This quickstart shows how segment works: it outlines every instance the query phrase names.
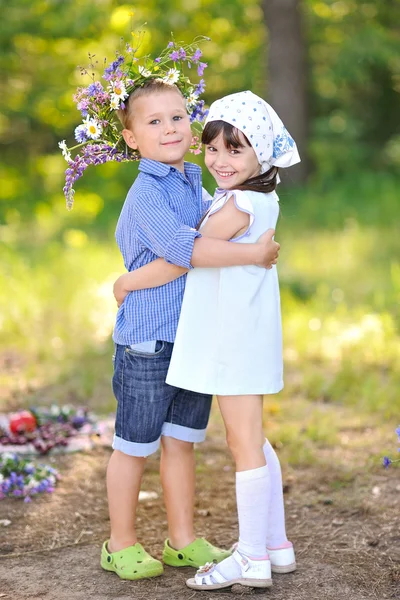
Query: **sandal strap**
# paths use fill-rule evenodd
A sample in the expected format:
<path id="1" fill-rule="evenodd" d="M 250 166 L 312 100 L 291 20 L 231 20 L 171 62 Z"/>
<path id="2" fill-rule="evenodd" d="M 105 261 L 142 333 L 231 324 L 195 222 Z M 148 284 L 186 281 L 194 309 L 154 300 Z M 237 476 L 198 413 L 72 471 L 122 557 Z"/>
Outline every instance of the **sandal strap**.
<path id="1" fill-rule="evenodd" d="M 216 583 L 224 583 L 228 580 L 217 570 L 216 565 L 212 565 L 214 566 L 207 571 L 203 571 L 201 569 L 196 573 L 195 578 L 196 583 L 200 585 L 212 585 Z"/>
<path id="2" fill-rule="evenodd" d="M 232 556 L 238 564 L 240 566 L 242 573 L 246 573 L 251 567 L 250 561 L 236 549 L 233 554 Z"/>

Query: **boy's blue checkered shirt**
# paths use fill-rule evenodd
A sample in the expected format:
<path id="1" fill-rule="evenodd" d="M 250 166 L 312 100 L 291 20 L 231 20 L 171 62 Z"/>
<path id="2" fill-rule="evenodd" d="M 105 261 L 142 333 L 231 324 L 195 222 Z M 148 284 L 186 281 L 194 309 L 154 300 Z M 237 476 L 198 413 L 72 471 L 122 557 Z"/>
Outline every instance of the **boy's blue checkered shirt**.
<path id="1" fill-rule="evenodd" d="M 196 164 L 184 163 L 184 174 L 175 168 L 157 161 L 142 159 L 139 165 L 140 173 L 129 191 L 121 212 L 116 229 L 116 239 L 124 260 L 125 267 L 130 272 L 160 257 L 173 264 L 189 268 L 195 238 L 201 236 L 195 228 L 209 204 L 202 199 L 201 169 Z M 160 287 L 135 291 L 128 294 L 118 311 L 113 337 L 115 342 L 122 345 L 128 345 L 151 340 L 161 340 L 174 342 L 186 280 L 186 275 Z"/>

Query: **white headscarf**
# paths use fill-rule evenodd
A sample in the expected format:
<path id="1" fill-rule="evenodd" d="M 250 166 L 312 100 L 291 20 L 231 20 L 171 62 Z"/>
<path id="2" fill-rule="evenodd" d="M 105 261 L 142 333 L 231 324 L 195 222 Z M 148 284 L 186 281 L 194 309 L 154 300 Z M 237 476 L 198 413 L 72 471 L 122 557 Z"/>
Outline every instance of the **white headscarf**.
<path id="1" fill-rule="evenodd" d="M 214 102 L 210 107 L 206 123 L 219 120 L 226 122 L 237 128 L 247 137 L 255 152 L 261 167 L 261 174 L 267 171 L 273 166 L 287 168 L 301 161 L 299 156 L 296 144 L 273 108 L 261 98 L 250 91 L 244 91 L 228 95 Z"/>

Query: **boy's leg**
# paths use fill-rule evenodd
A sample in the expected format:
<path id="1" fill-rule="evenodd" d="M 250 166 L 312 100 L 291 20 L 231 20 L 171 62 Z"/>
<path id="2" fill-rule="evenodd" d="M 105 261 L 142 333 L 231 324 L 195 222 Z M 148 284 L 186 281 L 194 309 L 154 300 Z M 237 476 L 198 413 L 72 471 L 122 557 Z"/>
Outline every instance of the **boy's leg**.
<path id="1" fill-rule="evenodd" d="M 137 541 L 135 526 L 136 512 L 142 476 L 147 456 L 158 450 L 163 425 L 176 392 L 174 388 L 166 386 L 165 379 L 169 364 L 172 344 L 157 342 L 156 352 L 142 352 L 128 347 L 117 345 L 114 365 L 113 388 L 117 403 L 117 411 L 113 446 L 114 451 L 109 463 L 107 473 L 107 487 L 109 502 L 111 529 L 110 540 L 103 545 L 101 563 L 104 569 L 115 572 L 122 578 L 135 579 L 160 575 L 163 569 L 162 564 L 151 557 Z"/>
<path id="2" fill-rule="evenodd" d="M 195 540 L 193 519 L 195 487 L 195 464 L 193 443 L 183 441 L 167 436 L 162 436 L 161 443 L 162 447 L 160 468 L 161 480 L 168 519 L 168 528 L 170 545 L 175 549 L 183 548 Z"/>
<path id="3" fill-rule="evenodd" d="M 110 520 L 111 533 L 108 545 L 108 551 L 112 553 L 133 545 L 137 543 L 137 538 L 135 526 L 136 514 L 138 499 L 146 458 L 130 456 L 123 453 L 118 450 L 114 450 L 109 462 L 107 470 L 107 490 Z"/>
<path id="4" fill-rule="evenodd" d="M 162 444 L 161 473 L 164 495 L 168 518 L 169 538 L 165 543 L 163 558 L 165 563 L 171 566 L 191 566 L 198 567 L 205 563 L 214 561 L 218 562 L 230 555 L 229 551 L 222 550 L 213 546 L 204 539 L 195 539 L 193 524 L 195 486 L 195 465 L 193 443 L 204 441 L 210 411 L 212 398 L 208 395 L 199 394 L 185 390 L 178 390 L 169 410 L 168 415 L 163 427 Z"/>

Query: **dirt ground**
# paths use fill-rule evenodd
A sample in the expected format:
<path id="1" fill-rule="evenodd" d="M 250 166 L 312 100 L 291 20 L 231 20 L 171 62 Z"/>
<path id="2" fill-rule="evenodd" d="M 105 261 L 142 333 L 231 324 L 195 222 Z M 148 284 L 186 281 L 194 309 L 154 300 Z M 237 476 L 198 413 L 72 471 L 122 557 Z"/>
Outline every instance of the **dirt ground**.
<path id="1" fill-rule="evenodd" d="M 102 571 L 99 565 L 99 554 L 102 541 L 107 538 L 109 527 L 104 478 L 106 466 L 110 453 L 108 449 L 98 448 L 90 452 L 56 457 L 52 460 L 63 476 L 54 494 L 36 499 L 27 505 L 15 500 L 5 500 L 0 503 L 0 519 L 12 520 L 9 526 L 0 526 L 0 598 L 7 600 L 120 600 L 129 598 L 140 600 L 167 600 L 226 599 L 232 592 L 195 592 L 185 587 L 185 579 L 193 575 L 193 570 L 166 568 L 163 577 L 137 582 L 123 582 L 116 575 Z M 272 600 L 367 600 L 400 599 L 400 550 L 399 471 L 377 471 L 370 475 L 360 470 L 341 484 L 332 460 L 332 469 L 312 467 L 305 469 L 285 470 L 285 495 L 288 534 L 296 547 L 298 570 L 290 575 L 274 575 L 274 586 L 265 592 L 238 587 L 232 591 L 236 595 L 252 595 Z M 234 470 L 220 431 L 211 429 L 208 441 L 198 448 L 198 493 L 196 499 L 196 522 L 198 534 L 223 547 L 228 547 L 237 537 L 234 490 Z M 154 457 L 149 460 L 142 490 L 157 492 L 158 498 L 141 501 L 138 524 L 140 539 L 154 556 L 160 557 L 167 530 L 166 516 L 158 476 L 158 458 Z"/>

